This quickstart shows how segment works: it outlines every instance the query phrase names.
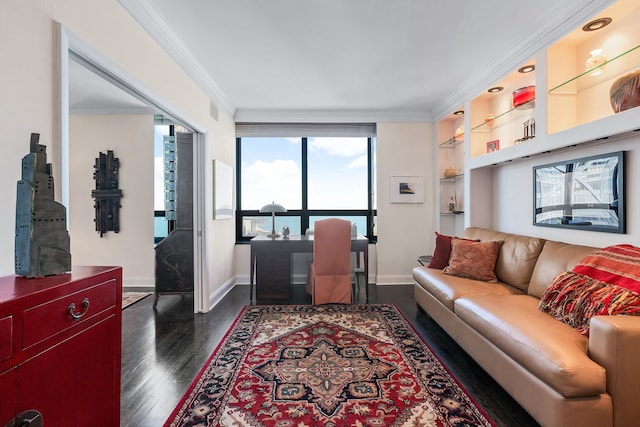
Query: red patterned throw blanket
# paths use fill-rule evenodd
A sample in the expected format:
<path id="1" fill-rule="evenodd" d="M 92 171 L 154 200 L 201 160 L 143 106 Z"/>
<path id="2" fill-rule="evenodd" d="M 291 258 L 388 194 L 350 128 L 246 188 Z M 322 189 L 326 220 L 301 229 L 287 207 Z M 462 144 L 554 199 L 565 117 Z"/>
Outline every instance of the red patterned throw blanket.
<path id="1" fill-rule="evenodd" d="M 580 261 L 572 271 L 560 273 L 542 296 L 539 307 L 541 311 L 546 312 L 577 330 L 581 334 L 588 335 L 590 318 L 596 315 L 640 315 L 640 248 L 627 244 L 620 244 L 597 250 Z"/>
<path id="2" fill-rule="evenodd" d="M 490 426 L 494 425 L 447 371 L 399 311 L 392 305 L 371 304 L 367 305 L 289 305 L 245 307 L 164 426 L 204 426 L 339 427 L 394 426 L 401 427 Z"/>

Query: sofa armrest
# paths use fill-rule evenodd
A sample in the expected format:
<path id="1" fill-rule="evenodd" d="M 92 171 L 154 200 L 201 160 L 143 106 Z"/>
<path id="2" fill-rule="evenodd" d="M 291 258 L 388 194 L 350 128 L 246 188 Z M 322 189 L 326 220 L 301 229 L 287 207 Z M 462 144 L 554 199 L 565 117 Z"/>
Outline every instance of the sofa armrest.
<path id="1" fill-rule="evenodd" d="M 607 392 L 612 396 L 614 404 L 614 426 L 637 425 L 640 419 L 640 406 L 638 402 L 637 392 L 640 381 L 640 322 L 640 316 L 594 316 L 590 323 L 589 350 L 591 358 L 606 369 L 607 383 Z"/>

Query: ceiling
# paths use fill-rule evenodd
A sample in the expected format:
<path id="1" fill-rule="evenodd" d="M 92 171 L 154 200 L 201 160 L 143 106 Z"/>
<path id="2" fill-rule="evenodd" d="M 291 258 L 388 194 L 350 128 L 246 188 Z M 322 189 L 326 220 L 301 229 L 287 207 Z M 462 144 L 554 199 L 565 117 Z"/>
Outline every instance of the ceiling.
<path id="1" fill-rule="evenodd" d="M 530 59 L 534 53 L 559 36 L 568 23 L 579 24 L 608 1 L 541 0 L 526 2 L 507 0 L 446 0 L 335 0 L 313 1 L 285 0 L 260 1 L 256 0 L 118 0 L 123 6 L 208 94 L 215 105 L 239 121 L 293 121 L 311 117 L 329 120 L 341 117 L 347 120 L 431 120 L 445 114 L 501 77 L 502 72 L 515 68 Z"/>
<path id="2" fill-rule="evenodd" d="M 71 114 L 82 114 L 86 115 L 97 114 L 141 114 L 154 113 L 153 109 L 148 107 L 146 103 L 133 96 L 104 79 L 74 60 L 69 60 L 69 106 Z"/>

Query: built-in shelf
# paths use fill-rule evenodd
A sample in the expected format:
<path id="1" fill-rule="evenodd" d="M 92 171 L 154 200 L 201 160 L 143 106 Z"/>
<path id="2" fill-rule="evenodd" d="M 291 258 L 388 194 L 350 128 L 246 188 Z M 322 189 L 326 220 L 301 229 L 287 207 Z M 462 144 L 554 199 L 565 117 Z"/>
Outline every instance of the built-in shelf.
<path id="1" fill-rule="evenodd" d="M 619 0 L 593 18 L 611 17 L 611 23 L 595 31 L 586 31 L 580 26 L 546 49 L 548 82 L 546 118 L 547 124 L 547 133 L 551 135 L 604 119 L 613 118 L 618 114 L 611 103 L 611 88 L 619 78 L 640 69 L 640 32 L 637 24 L 640 19 L 640 4 L 635 0 Z"/>
<path id="2" fill-rule="evenodd" d="M 553 87 L 549 91 L 549 95 L 576 95 L 579 91 L 589 89 L 597 85 L 608 82 L 614 78 L 637 70 L 640 64 L 640 44 L 626 51 L 617 55 L 603 63 L 587 70 Z M 614 68 L 614 72 L 610 71 Z"/>
<path id="3" fill-rule="evenodd" d="M 435 172 L 439 181 L 438 190 L 438 201 L 434 208 L 438 210 L 439 218 L 438 231 L 444 234 L 453 235 L 461 235 L 464 229 L 464 214 L 449 212 L 449 202 L 453 197 L 455 209 L 464 210 L 465 177 L 464 172 L 466 145 L 464 130 L 465 116 L 462 107 L 455 110 L 458 114 L 452 113 L 438 122 L 436 138 L 438 142 L 436 147 L 437 168 Z"/>
<path id="4" fill-rule="evenodd" d="M 494 129 L 499 127 L 503 125 L 504 121 L 500 119 L 508 118 L 511 113 L 515 111 L 520 111 L 533 108 L 535 105 L 535 99 L 530 101 L 517 107 L 513 107 L 493 117 L 493 119 L 487 120 L 473 127 L 471 130 L 473 132 L 481 131 L 490 132 Z"/>
<path id="5" fill-rule="evenodd" d="M 457 174 L 456 176 L 450 177 L 446 177 L 440 178 L 440 182 L 449 182 L 453 183 L 456 182 L 456 181 L 464 178 L 464 173 L 460 173 L 462 174 Z"/>
<path id="6" fill-rule="evenodd" d="M 455 136 L 439 144 L 440 149 L 441 148 L 454 148 L 458 145 L 464 143 L 464 139 L 460 137 L 455 137 Z"/>

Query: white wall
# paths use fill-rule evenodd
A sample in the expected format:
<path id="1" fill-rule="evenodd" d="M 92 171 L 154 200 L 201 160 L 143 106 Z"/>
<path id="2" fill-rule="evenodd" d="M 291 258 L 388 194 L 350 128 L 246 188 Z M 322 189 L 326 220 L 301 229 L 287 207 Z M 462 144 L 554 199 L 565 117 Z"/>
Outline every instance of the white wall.
<path id="1" fill-rule="evenodd" d="M 29 137 L 31 132 L 39 132 L 53 166 L 56 185 L 60 185 L 60 180 L 59 99 L 57 91 L 58 73 L 58 43 L 56 30 L 59 22 L 100 54 L 121 69 L 160 99 L 206 130 L 205 164 L 207 168 L 204 192 L 210 198 L 213 190 L 210 174 L 211 160 L 215 157 L 234 165 L 235 131 L 233 120 L 221 111 L 217 119 L 210 116 L 210 99 L 183 70 L 161 48 L 115 0 L 45 0 L 41 1 L 3 0 L 0 16 L 0 57 L 7 60 L 0 72 L 0 93 L 4 94 L 0 107 L 0 126 L 3 130 L 3 153 L 0 165 L 0 181 L 4 183 L 0 195 L 9 207 L 0 211 L 0 269 L 0 275 L 14 274 L 14 252 L 16 181 L 20 179 L 20 166 L 22 157 L 29 152 Z M 205 226 L 206 256 L 205 299 L 232 280 L 231 267 L 233 263 L 234 224 L 232 220 L 213 222 L 209 205 Z M 72 242 L 80 238 L 75 230 L 71 237 Z M 95 238 L 92 228 L 87 232 Z"/>
<path id="2" fill-rule="evenodd" d="M 640 171 L 638 167 L 640 136 L 635 134 L 619 141 L 604 141 L 600 144 L 583 148 L 578 147 L 570 151 L 518 161 L 493 169 L 493 203 L 494 221 L 491 227 L 502 231 L 528 235 L 590 246 L 600 247 L 620 243 L 640 244 L 639 216 L 640 212 L 640 200 L 636 186 L 640 179 Z M 538 165 L 611 152 L 627 149 L 625 166 L 626 170 L 626 202 L 627 234 L 622 234 L 533 226 L 533 175 L 532 168 Z"/>
<path id="3" fill-rule="evenodd" d="M 84 115 L 70 117 L 70 172 L 70 205 L 67 211 L 71 241 L 72 264 L 77 265 L 117 265 L 123 267 L 123 282 L 128 286 L 154 286 L 154 229 L 153 225 L 154 205 L 154 124 L 153 115 Z M 119 177 L 119 187 L 123 193 L 120 212 L 120 233 L 109 231 L 101 237 L 95 229 L 95 217 L 94 200 L 90 193 L 96 186 L 93 178 L 95 159 L 101 152 L 105 154 L 111 149 L 120 162 Z"/>
<path id="4" fill-rule="evenodd" d="M 412 268 L 418 265 L 417 259 L 420 255 L 431 254 L 434 248 L 435 214 L 434 204 L 436 200 L 434 189 L 435 169 L 437 162 L 434 158 L 434 123 L 378 123 L 376 156 L 377 177 L 378 241 L 376 250 L 377 260 L 377 284 L 414 283 L 411 276 Z M 422 176 L 424 180 L 424 203 L 416 204 L 389 203 L 389 182 L 391 176 Z"/>
<path id="5" fill-rule="evenodd" d="M 15 270 L 14 261 L 16 184 L 21 177 L 21 158 L 29 152 L 29 140 L 31 132 L 41 133 L 40 143 L 47 146 L 48 161 L 51 162 L 55 155 L 52 145 L 55 141 L 55 115 L 52 109 L 54 92 L 53 49 L 53 23 L 45 13 L 34 13 L 32 2 L 15 1 L 2 2 L 0 17 L 0 58 L 3 58 L 3 65 L 0 69 L 0 91 L 2 98 L 0 105 L 0 129 L 2 129 L 2 154 L 0 158 L 0 198 L 6 207 L 0 210 L 0 275 L 13 274 Z M 54 173 L 59 173 L 59 164 L 53 164 Z"/>
<path id="6" fill-rule="evenodd" d="M 206 146 L 207 150 L 206 175 L 205 181 L 209 189 L 206 193 L 205 202 L 205 217 L 207 221 L 206 246 L 204 257 L 207 263 L 204 280 L 205 294 L 209 296 L 209 306 L 215 304 L 234 283 L 236 273 L 234 268 L 235 248 L 235 218 L 213 220 L 213 179 L 212 160 L 217 159 L 233 167 L 235 181 L 235 123 L 227 116 L 220 115 L 220 125 L 211 129 L 207 136 Z M 232 201 L 235 210 L 235 190 Z"/>

